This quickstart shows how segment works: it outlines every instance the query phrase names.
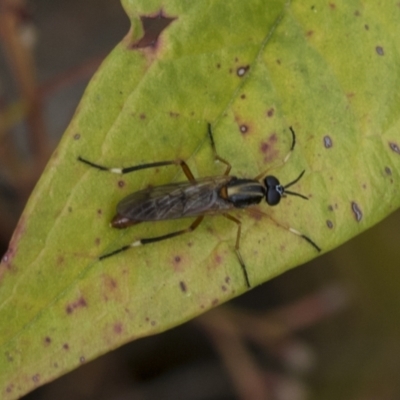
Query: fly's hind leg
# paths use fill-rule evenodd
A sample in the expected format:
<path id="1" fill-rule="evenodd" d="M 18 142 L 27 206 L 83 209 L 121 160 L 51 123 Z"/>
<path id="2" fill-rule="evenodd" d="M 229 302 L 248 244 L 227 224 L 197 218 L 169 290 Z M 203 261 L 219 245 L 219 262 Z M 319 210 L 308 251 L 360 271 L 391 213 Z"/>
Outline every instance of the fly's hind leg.
<path id="1" fill-rule="evenodd" d="M 281 228 L 289 232 L 298 236 L 304 240 L 309 244 L 316 250 L 319 252 L 323 251 L 322 250 L 312 239 L 304 234 L 293 228 L 289 226 L 287 226 L 279 222 L 270 215 L 259 210 L 255 208 L 250 208 L 246 210 L 248 214 L 255 216 L 267 217 L 269 219 L 276 225 Z"/>
<path id="2" fill-rule="evenodd" d="M 247 271 L 246 266 L 244 262 L 239 249 L 239 245 L 241 233 L 241 221 L 234 217 L 228 214 L 223 214 L 224 217 L 237 224 L 238 227 L 237 232 L 237 236 L 236 240 L 235 249 L 238 259 L 242 268 L 243 273 L 247 288 L 251 288 L 251 287 Z"/>
<path id="3" fill-rule="evenodd" d="M 171 165 L 179 165 L 182 169 L 185 175 L 189 181 L 196 181 L 191 171 L 186 162 L 180 159 L 143 164 L 138 165 L 129 167 L 121 168 L 116 168 L 103 166 L 92 162 L 79 156 L 78 160 L 94 168 L 104 171 L 106 171 L 117 174 L 125 174 L 129 173 L 143 169 L 152 168 Z"/>
<path id="4" fill-rule="evenodd" d="M 99 257 L 100 260 L 104 259 L 122 252 L 134 247 L 136 247 L 169 239 L 183 234 L 193 232 L 200 224 L 205 216 L 199 216 L 188 228 L 170 233 L 165 235 L 160 236 L 151 238 L 145 238 L 139 239 L 112 252 Z"/>

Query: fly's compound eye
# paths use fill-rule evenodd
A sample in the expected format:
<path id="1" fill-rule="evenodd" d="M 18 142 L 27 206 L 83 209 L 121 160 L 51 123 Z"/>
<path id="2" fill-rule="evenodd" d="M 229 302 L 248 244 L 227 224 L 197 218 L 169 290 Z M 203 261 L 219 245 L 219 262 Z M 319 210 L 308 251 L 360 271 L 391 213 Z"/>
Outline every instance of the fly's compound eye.
<path id="1" fill-rule="evenodd" d="M 276 177 L 272 176 L 268 176 L 264 179 L 264 183 L 266 187 L 266 199 L 267 203 L 271 206 L 277 205 L 280 201 L 283 194 L 283 189 L 279 181 Z"/>

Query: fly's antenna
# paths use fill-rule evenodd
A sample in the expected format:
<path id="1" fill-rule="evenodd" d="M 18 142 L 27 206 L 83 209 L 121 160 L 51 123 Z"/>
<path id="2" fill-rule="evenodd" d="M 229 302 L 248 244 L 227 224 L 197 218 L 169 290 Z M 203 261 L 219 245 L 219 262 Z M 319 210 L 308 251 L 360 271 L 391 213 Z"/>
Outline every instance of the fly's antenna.
<path id="1" fill-rule="evenodd" d="M 287 194 L 300 197 L 304 199 L 308 200 L 308 197 L 296 192 L 285 190 L 289 187 L 295 184 L 301 179 L 305 172 L 305 170 L 303 170 L 297 178 L 283 187 L 284 189 L 284 193 Z"/>
<path id="2" fill-rule="evenodd" d="M 285 185 L 284 184 L 284 189 L 285 189 L 295 184 L 301 179 L 305 172 L 305 170 L 303 170 L 297 178 L 291 182 Z"/>

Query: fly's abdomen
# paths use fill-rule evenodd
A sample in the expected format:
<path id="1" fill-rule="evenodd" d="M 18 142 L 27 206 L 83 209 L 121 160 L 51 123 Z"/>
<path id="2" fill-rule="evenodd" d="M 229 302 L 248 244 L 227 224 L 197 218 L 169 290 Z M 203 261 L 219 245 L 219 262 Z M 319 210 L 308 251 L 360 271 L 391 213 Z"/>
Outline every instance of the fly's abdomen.
<path id="1" fill-rule="evenodd" d="M 253 205 L 259 204 L 265 196 L 265 188 L 257 181 L 249 179 L 239 179 L 235 178 L 237 179 L 233 179 L 227 184 L 226 189 L 227 200 L 231 202 L 235 208 L 244 208 Z"/>

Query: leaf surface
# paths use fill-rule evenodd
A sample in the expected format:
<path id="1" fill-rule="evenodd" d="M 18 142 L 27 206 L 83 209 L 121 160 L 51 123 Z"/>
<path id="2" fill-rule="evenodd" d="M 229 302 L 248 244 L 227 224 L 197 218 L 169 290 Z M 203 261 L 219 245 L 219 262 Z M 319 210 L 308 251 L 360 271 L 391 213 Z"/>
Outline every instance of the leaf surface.
<path id="1" fill-rule="evenodd" d="M 132 29 L 104 62 L 87 89 L 78 110 L 33 193 L 0 266 L 0 375 L 2 399 L 14 398 L 130 340 L 164 331 L 248 290 L 234 250 L 237 226 L 223 217 L 207 217 L 194 233 L 130 250 L 99 262 L 98 257 L 141 238 L 153 237 L 189 227 L 190 219 L 139 224 L 123 231 L 109 228 L 117 203 L 126 195 L 149 186 L 181 181 L 186 178 L 176 165 L 119 176 L 95 169 L 77 161 L 78 155 L 105 166 L 120 167 L 173 159 L 185 159 L 196 177 L 221 175 L 225 166 L 214 162 L 206 127 L 211 122 L 218 154 L 232 164 L 232 174 L 250 179 L 267 170 L 285 184 L 292 181 L 305 169 L 304 177 L 289 189 L 308 196 L 308 201 L 290 195 L 273 209 L 264 202 L 253 212 L 238 211 L 231 214 L 242 222 L 240 248 L 253 287 L 319 254 L 301 237 L 290 232 L 289 227 L 311 238 L 326 252 L 378 222 L 399 207 L 400 140 L 399 109 L 399 64 L 400 8 L 394 3 L 377 4 L 364 1 L 284 1 L 274 0 L 189 2 L 149 0 L 124 0 L 123 4 L 132 22 Z M 296 131 L 296 146 L 287 163 L 282 163 L 291 146 L 290 125 Z"/>

